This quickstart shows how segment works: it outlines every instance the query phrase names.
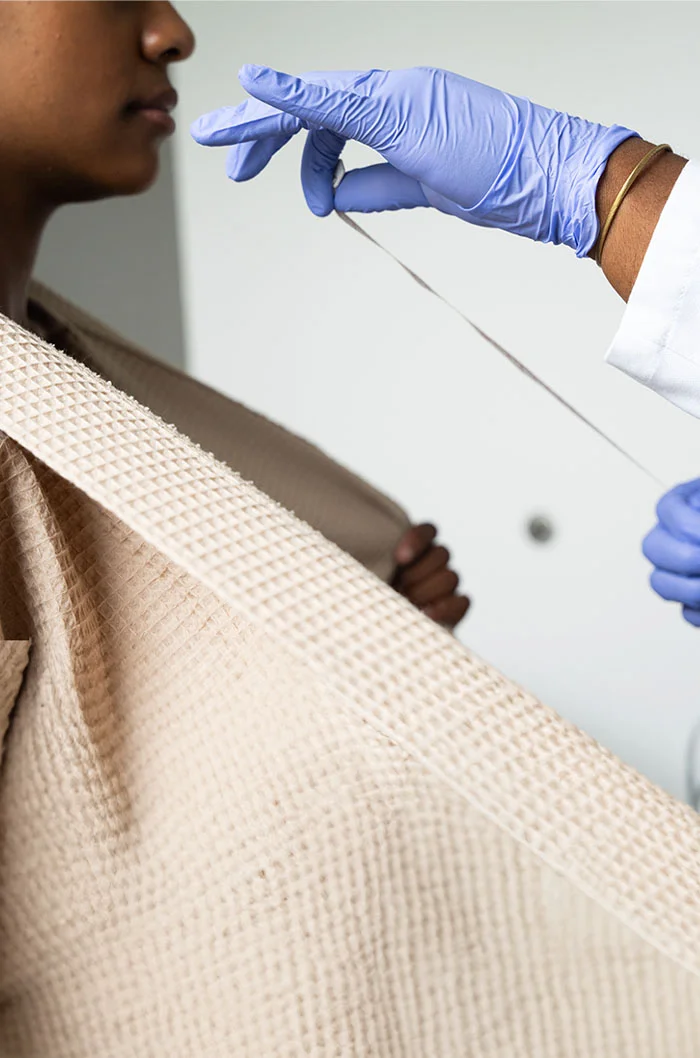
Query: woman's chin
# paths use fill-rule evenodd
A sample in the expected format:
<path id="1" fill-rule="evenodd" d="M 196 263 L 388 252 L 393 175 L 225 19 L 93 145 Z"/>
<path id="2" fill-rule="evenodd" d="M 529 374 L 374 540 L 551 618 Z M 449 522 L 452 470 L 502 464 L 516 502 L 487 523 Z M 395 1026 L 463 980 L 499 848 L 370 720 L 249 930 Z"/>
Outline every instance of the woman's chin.
<path id="1" fill-rule="evenodd" d="M 118 174 L 118 179 L 114 179 L 114 189 L 112 193 L 116 195 L 130 195 L 142 193 L 150 188 L 157 178 L 160 167 L 160 159 L 158 147 L 154 147 L 147 155 L 137 160 L 133 166 Z"/>
<path id="2" fill-rule="evenodd" d="M 112 165 L 102 166 L 99 173 L 93 173 L 91 179 L 85 181 L 85 194 L 75 196 L 84 200 L 133 195 L 139 194 L 149 189 L 155 181 L 159 173 L 160 161 L 158 149 L 155 147 L 148 152 L 130 160 L 126 165 L 122 157 Z"/>
<path id="3" fill-rule="evenodd" d="M 50 195 L 55 205 L 94 201 L 113 197 L 137 195 L 149 189 L 155 181 L 159 172 L 159 158 L 157 150 L 153 150 L 148 156 L 142 156 L 125 166 L 123 156 L 111 164 L 103 159 L 99 169 L 90 171 L 86 169 L 65 173 L 51 182 Z"/>

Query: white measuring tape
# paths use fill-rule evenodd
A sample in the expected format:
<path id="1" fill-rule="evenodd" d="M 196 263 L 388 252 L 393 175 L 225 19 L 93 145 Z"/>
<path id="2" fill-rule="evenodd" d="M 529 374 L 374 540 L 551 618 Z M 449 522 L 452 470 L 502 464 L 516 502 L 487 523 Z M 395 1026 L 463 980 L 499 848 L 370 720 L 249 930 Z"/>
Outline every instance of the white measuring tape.
<path id="1" fill-rule="evenodd" d="M 372 236 L 353 219 L 345 213 L 337 212 L 337 216 L 347 225 L 389 256 L 416 283 L 423 289 L 438 299 L 461 318 L 466 324 L 502 356 L 533 382 L 543 389 L 562 406 L 593 431 L 609 445 L 663 489 L 667 487 L 646 467 L 538 376 L 513 354 L 506 349 L 473 321 L 453 303 L 446 298 L 391 251 Z M 339 161 L 334 175 L 333 188 L 337 188 L 346 173 L 343 163 Z"/>

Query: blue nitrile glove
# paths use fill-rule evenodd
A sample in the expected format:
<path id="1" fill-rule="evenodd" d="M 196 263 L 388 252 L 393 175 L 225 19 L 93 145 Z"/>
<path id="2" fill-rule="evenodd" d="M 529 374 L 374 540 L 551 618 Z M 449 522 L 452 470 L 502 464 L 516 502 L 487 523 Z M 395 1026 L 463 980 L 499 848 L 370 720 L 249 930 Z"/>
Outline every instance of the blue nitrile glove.
<path id="1" fill-rule="evenodd" d="M 664 495 L 657 506 L 658 525 L 646 536 L 643 545 L 643 553 L 655 567 L 650 578 L 652 588 L 664 599 L 680 603 L 684 618 L 696 627 L 700 627 L 700 478 L 677 486 Z"/>
<path id="2" fill-rule="evenodd" d="M 191 128 L 197 142 L 210 146 L 232 145 L 226 169 L 230 178 L 239 182 L 256 176 L 291 137 L 303 128 L 309 129 L 302 162 L 302 181 L 307 203 L 314 214 L 325 216 L 333 210 L 370 212 L 430 205 L 477 225 L 500 228 L 539 241 L 567 244 L 581 257 L 590 251 L 598 231 L 595 204 L 596 186 L 611 152 L 634 132 L 620 126 L 606 127 L 546 108 L 446 71 L 430 68 L 314 73 L 299 78 L 258 66 L 244 66 L 239 76 L 243 86 L 255 99 L 201 116 Z M 387 163 L 349 172 L 334 194 L 333 176 L 346 139 L 355 139 L 377 150 Z"/>

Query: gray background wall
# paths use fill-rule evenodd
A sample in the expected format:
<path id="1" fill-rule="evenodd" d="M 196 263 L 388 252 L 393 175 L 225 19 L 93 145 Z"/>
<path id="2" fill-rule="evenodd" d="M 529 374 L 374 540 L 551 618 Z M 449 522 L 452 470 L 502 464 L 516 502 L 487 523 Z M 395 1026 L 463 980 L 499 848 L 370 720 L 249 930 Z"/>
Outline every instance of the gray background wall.
<path id="1" fill-rule="evenodd" d="M 315 440 L 404 503 L 414 518 L 436 520 L 475 601 L 459 635 L 464 642 L 665 786 L 681 794 L 687 736 L 700 710 L 699 677 L 700 635 L 650 592 L 639 542 L 651 525 L 659 489 L 498 357 L 446 307 L 417 289 L 395 264 L 332 217 L 321 221 L 307 212 L 298 182 L 302 137 L 278 155 L 261 179 L 235 186 L 224 177 L 224 152 L 200 149 L 188 138 L 188 122 L 203 110 L 244 98 L 235 73 L 244 62 L 264 62 L 292 71 L 437 65 L 603 122 L 621 122 L 697 156 L 700 152 L 698 119 L 700 8 L 696 3 L 446 3 L 204 2 L 182 4 L 199 38 L 198 54 L 177 72 L 183 100 L 176 144 L 178 220 L 190 365 L 198 375 Z M 700 474 L 700 425 L 602 363 L 623 308 L 592 262 L 579 262 L 567 249 L 544 247 L 421 210 L 366 218 L 366 227 L 669 484 Z M 526 522 L 535 513 L 547 514 L 557 531 L 550 545 L 536 545 L 525 532 Z M 350 148 L 347 165 L 368 158 L 359 147 Z"/>

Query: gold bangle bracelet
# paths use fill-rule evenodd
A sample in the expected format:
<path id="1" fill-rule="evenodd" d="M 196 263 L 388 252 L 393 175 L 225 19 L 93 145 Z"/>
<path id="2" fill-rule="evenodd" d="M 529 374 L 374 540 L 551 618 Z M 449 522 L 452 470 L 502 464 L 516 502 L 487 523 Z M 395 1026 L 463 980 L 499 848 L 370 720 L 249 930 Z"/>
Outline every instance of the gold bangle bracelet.
<path id="1" fill-rule="evenodd" d="M 648 151 L 637 164 L 624 182 L 614 200 L 597 241 L 595 252 L 595 262 L 601 266 L 603 248 L 615 217 L 623 201 L 633 185 L 660 154 L 673 150 L 669 144 L 661 144 Z"/>

